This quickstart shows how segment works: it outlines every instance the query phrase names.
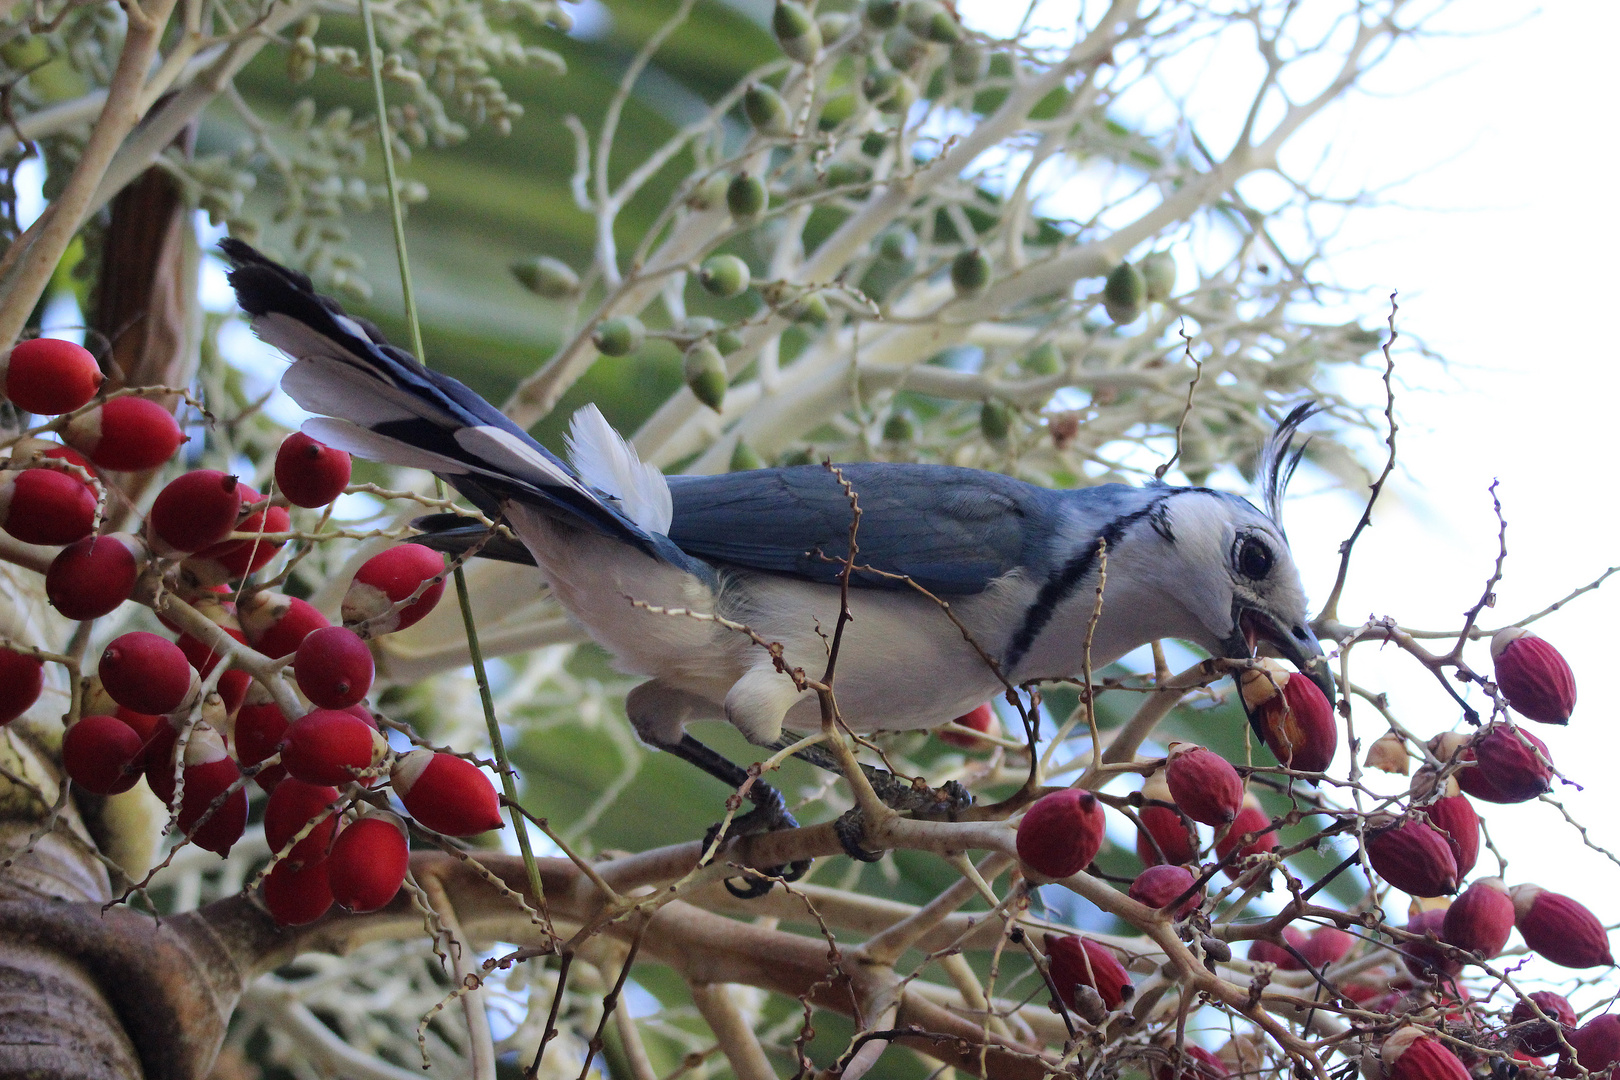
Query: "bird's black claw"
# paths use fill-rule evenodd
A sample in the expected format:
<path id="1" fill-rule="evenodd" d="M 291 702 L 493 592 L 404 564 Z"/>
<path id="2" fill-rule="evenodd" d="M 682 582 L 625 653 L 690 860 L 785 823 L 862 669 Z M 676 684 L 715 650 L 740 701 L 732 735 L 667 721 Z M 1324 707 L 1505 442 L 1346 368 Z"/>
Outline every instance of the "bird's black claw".
<path id="1" fill-rule="evenodd" d="M 723 884 L 729 893 L 740 899 L 747 900 L 755 899 L 768 894 L 775 882 L 773 878 L 749 873 L 739 879 L 744 883 L 740 885 L 733 884 L 733 879 L 724 879 Z"/>
<path id="2" fill-rule="evenodd" d="M 834 821 L 835 832 L 839 839 L 844 851 L 852 858 L 862 862 L 875 862 L 882 858 L 882 852 L 871 852 L 860 843 L 865 838 L 864 819 L 859 808 L 853 808 Z"/>
<path id="3" fill-rule="evenodd" d="M 778 789 L 756 780 L 749 790 L 749 798 L 755 805 L 754 809 L 733 820 L 727 835 L 741 837 L 799 827 L 797 820 L 787 809 L 785 800 Z M 758 872 L 746 872 L 740 879 L 744 884 L 734 886 L 733 879 L 726 879 L 723 884 L 731 894 L 741 899 L 755 899 L 769 892 L 776 879 L 790 882 L 799 880 L 809 869 L 811 862 L 806 860 L 786 865 L 764 868 Z M 717 823 L 706 832 L 704 845 L 706 851 L 713 843 L 721 825 Z"/>

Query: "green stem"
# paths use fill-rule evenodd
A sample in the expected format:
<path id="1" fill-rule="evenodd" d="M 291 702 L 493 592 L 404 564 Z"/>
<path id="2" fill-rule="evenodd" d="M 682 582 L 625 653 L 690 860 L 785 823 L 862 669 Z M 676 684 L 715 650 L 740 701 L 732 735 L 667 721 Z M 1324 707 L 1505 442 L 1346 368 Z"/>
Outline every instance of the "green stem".
<path id="1" fill-rule="evenodd" d="M 452 573 L 487 728 L 531 892 L 546 920 L 546 932 L 555 940 L 538 867 L 533 853 L 526 822 L 519 809 L 514 771 L 507 754 L 495 710 L 463 568 L 459 564 Z M 414 355 L 425 364 L 425 351 L 409 265 L 399 189 L 386 111 L 386 102 L 372 9 L 369 0 L 359 0 L 368 49 L 368 59 L 375 97 L 386 182 L 403 297 Z M 435 478 L 439 497 L 444 497 L 443 481 Z"/>

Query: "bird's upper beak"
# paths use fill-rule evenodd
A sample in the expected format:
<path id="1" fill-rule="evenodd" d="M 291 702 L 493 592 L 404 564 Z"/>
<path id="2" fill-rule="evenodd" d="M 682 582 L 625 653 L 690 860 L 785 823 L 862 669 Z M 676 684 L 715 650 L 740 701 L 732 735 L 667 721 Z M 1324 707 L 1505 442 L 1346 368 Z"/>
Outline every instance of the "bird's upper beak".
<path id="1" fill-rule="evenodd" d="M 1256 645 L 1267 644 L 1282 658 L 1292 663 L 1318 686 L 1330 703 L 1336 701 L 1335 683 L 1321 645 L 1307 623 L 1290 626 L 1262 609 L 1237 602 L 1234 606 L 1234 632 L 1223 644 L 1223 654 L 1230 659 L 1249 659 L 1255 655 Z"/>

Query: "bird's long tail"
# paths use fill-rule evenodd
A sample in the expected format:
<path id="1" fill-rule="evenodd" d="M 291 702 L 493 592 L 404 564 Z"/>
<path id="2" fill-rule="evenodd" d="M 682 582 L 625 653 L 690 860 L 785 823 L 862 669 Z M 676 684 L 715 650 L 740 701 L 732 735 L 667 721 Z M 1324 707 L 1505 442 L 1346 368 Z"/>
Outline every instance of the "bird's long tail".
<path id="1" fill-rule="evenodd" d="M 389 344 L 375 326 L 345 313 L 336 302 L 315 292 L 309 277 L 275 263 L 241 240 L 225 239 L 220 246 L 233 267 L 228 277 L 258 336 L 294 359 L 281 384 L 299 405 L 318 416 L 303 425 L 310 437 L 364 458 L 402 466 L 424 468 L 443 477 L 487 513 L 497 513 L 502 500 L 517 499 L 631 543 L 656 557 L 669 558 L 670 491 L 658 469 L 645 465 L 592 405 L 576 415 L 569 442 L 578 473 L 534 440 L 498 410 L 457 380 L 429 370 L 408 353 Z"/>

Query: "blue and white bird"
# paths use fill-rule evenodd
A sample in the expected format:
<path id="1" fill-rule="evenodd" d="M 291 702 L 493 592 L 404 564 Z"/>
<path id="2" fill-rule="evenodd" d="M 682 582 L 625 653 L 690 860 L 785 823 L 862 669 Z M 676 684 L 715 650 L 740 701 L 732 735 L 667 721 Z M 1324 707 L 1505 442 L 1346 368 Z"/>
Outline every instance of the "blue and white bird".
<path id="1" fill-rule="evenodd" d="M 784 733 L 820 730 L 817 695 L 801 692 L 752 639 L 717 623 L 656 613 L 630 603 L 712 612 L 781 644 L 785 663 L 819 675 L 840 609 L 839 573 L 849 544 L 851 505 L 835 474 L 821 466 L 770 468 L 710 476 L 669 476 L 642 461 L 592 405 L 573 416 L 569 467 L 460 382 L 434 372 L 314 291 L 308 279 L 229 239 L 230 280 L 259 337 L 295 359 L 281 384 L 298 404 L 319 416 L 303 426 L 311 437 L 366 458 L 433 471 L 520 537 L 560 604 L 627 672 L 647 678 L 628 695 L 628 714 L 643 741 L 695 758 L 687 723 L 725 719 L 756 745 L 774 746 Z M 1108 578 L 1089 657 L 1097 668 L 1156 638 L 1184 639 L 1219 657 L 1246 658 L 1265 642 L 1332 694 L 1332 680 L 1308 621 L 1306 598 L 1279 519 L 1291 437 L 1310 409 L 1289 416 L 1268 445 L 1262 470 L 1267 512 L 1234 495 L 1204 488 L 1113 485 L 1053 491 L 990 472 L 925 464 L 859 463 L 839 467 L 859 499 L 858 563 L 891 576 L 855 572 L 836 685 L 841 714 L 855 731 L 933 728 L 1002 693 L 1003 684 L 1078 674 L 1095 600 L 1100 542 L 1106 540 Z M 992 670 L 937 602 L 909 585 L 912 581 L 949 602 L 951 611 L 1001 670 Z"/>

